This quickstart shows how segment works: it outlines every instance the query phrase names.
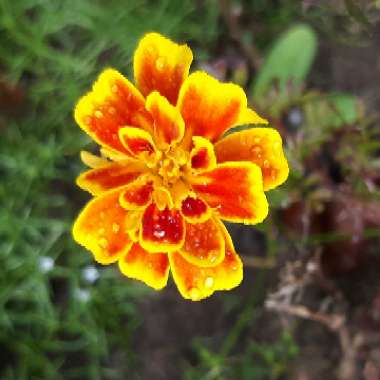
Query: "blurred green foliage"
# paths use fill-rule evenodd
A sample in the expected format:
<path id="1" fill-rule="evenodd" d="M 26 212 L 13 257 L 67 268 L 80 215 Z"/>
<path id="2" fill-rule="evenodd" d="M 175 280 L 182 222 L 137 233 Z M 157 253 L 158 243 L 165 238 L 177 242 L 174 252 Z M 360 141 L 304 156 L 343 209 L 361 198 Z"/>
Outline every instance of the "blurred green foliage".
<path id="1" fill-rule="evenodd" d="M 259 98 L 265 95 L 269 88 L 275 81 L 278 88 L 279 94 L 284 93 L 291 80 L 294 87 L 299 87 L 304 83 L 309 72 L 316 53 L 317 43 L 317 38 L 314 31 L 306 25 L 300 25 L 294 27 L 277 40 L 267 56 L 262 68 L 256 77 L 253 89 L 253 94 L 255 98 Z"/>

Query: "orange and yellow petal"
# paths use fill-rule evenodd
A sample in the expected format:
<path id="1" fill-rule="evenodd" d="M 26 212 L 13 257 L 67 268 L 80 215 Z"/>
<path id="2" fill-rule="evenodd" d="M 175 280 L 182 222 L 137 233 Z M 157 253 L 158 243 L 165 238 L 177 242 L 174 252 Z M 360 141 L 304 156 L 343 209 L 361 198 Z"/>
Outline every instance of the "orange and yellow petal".
<path id="1" fill-rule="evenodd" d="M 106 158 L 102 157 L 100 157 L 89 152 L 84 150 L 80 152 L 80 156 L 83 163 L 87 166 L 91 168 L 98 168 L 100 167 L 105 166 L 110 163 L 109 162 Z"/>
<path id="2" fill-rule="evenodd" d="M 119 199 L 121 206 L 128 210 L 137 210 L 146 208 L 152 201 L 153 185 L 152 181 L 148 181 L 144 178 L 139 179 L 127 186 L 120 195 L 120 199 Z"/>
<path id="3" fill-rule="evenodd" d="M 203 136 L 211 141 L 215 141 L 229 129 L 242 123 L 242 119 L 246 123 L 261 123 L 261 119 L 253 112 L 252 114 L 247 107 L 247 98 L 242 88 L 237 85 L 230 83 L 222 83 L 204 72 L 195 72 L 188 77 L 181 88 L 177 106 L 179 108 L 186 125 L 186 129 L 191 129 L 194 136 Z"/>
<path id="4" fill-rule="evenodd" d="M 136 84 L 145 97 L 155 90 L 167 98 L 172 105 L 176 104 L 179 91 L 182 84 L 187 77 L 193 57 L 191 50 L 187 45 L 179 45 L 157 33 L 147 33 L 140 41 L 134 55 L 134 75 Z"/>
<path id="5" fill-rule="evenodd" d="M 175 208 L 180 209 L 182 208 L 182 203 L 186 198 L 190 196 L 195 197 L 195 194 L 191 189 L 188 183 L 181 179 L 174 183 L 170 189 L 171 197 L 172 195 L 173 203 Z"/>
<path id="6" fill-rule="evenodd" d="M 140 209 L 138 210 L 128 210 L 128 212 L 125 219 L 124 226 L 125 230 L 129 232 L 131 237 L 131 238 L 136 236 L 136 232 L 138 233 L 140 227 L 143 214 L 144 210 Z M 133 239 L 133 241 L 138 241 L 138 239 Z"/>
<path id="7" fill-rule="evenodd" d="M 210 267 L 218 265 L 224 258 L 225 250 L 225 240 L 217 222 L 212 217 L 205 222 L 194 224 L 186 223 L 186 232 L 184 244 L 179 251 L 186 260 L 191 264 L 203 267 Z"/>
<path id="8" fill-rule="evenodd" d="M 192 223 L 202 223 L 209 219 L 211 215 L 211 210 L 205 202 L 201 199 L 189 196 L 183 200 L 181 206 L 181 212 L 187 222 Z"/>
<path id="9" fill-rule="evenodd" d="M 116 150 L 123 153 L 128 153 L 119 140 L 118 132 L 121 127 L 128 125 L 144 128 L 150 128 L 151 124 L 151 116 L 145 108 L 145 100 L 141 93 L 125 77 L 115 70 L 106 68 L 95 83 L 91 92 L 81 98 L 76 106 L 74 114 L 75 119 L 79 126 L 93 138 L 99 144 Z"/>
<path id="10" fill-rule="evenodd" d="M 117 189 L 106 193 L 90 201 L 82 211 L 78 217 L 73 227 L 73 236 L 76 242 L 80 244 L 92 252 L 96 261 L 102 264 L 109 264 L 115 262 L 125 253 L 129 250 L 132 242 L 124 228 L 124 222 L 128 212 L 119 205 L 119 198 L 121 190 Z"/>
<path id="11" fill-rule="evenodd" d="M 142 174 L 146 169 L 143 164 L 133 160 L 122 163 L 108 163 L 107 165 L 86 171 L 79 175 L 77 179 L 77 185 L 81 188 L 89 192 L 93 195 L 98 195 L 103 193 L 106 191 L 129 184 Z"/>
<path id="12" fill-rule="evenodd" d="M 177 250 L 181 248 L 183 244 L 185 236 L 185 227 L 183 218 L 180 212 L 174 209 L 169 209 L 159 210 L 155 204 L 152 204 L 146 208 L 142 218 L 142 223 L 140 231 L 140 245 L 149 252 L 167 252 Z"/>
<path id="13" fill-rule="evenodd" d="M 170 145 L 178 142 L 183 138 L 185 125 L 179 110 L 171 104 L 169 102 L 166 98 L 162 96 L 156 91 L 154 91 L 147 97 L 146 106 L 152 117 L 154 122 L 154 135 L 157 143 L 160 148 L 166 148 Z"/>
<path id="14" fill-rule="evenodd" d="M 191 168 L 196 172 L 207 171 L 214 169 L 216 165 L 216 158 L 213 146 L 211 142 L 205 138 L 200 136 L 195 136 L 192 138 L 193 142 L 193 147 L 190 153 L 190 157 L 189 164 Z"/>
<path id="15" fill-rule="evenodd" d="M 172 209 L 173 207 L 173 200 L 170 191 L 164 186 L 157 184 L 156 184 L 154 188 L 153 196 L 153 200 L 156 205 L 157 208 L 161 211 L 167 208 Z"/>
<path id="16" fill-rule="evenodd" d="M 265 191 L 272 189 L 283 183 L 287 179 L 289 172 L 288 164 L 282 148 L 282 140 L 280 135 L 275 129 L 269 128 L 253 128 L 248 130 L 233 133 L 227 136 L 216 143 L 214 147 L 218 162 L 237 161 L 249 161 L 254 163 L 261 168 L 263 176 L 263 186 Z"/>
<path id="17" fill-rule="evenodd" d="M 192 183 L 192 188 L 209 206 L 213 208 L 215 213 L 225 220 L 233 222 L 241 222 L 247 224 L 255 224 L 263 221 L 267 215 L 268 211 L 268 204 L 263 189 L 262 176 L 261 169 L 253 163 L 247 162 L 226 162 L 228 163 L 218 164 L 215 170 L 194 176 L 190 179 Z"/>
<path id="18" fill-rule="evenodd" d="M 138 243 L 134 243 L 128 253 L 123 256 L 118 262 L 121 273 L 130 278 L 139 280 L 156 290 L 160 290 L 166 286 L 170 269 L 168 257 L 166 253 L 150 253 L 143 249 Z"/>
<path id="19" fill-rule="evenodd" d="M 156 161 L 158 157 L 159 153 L 156 149 L 155 145 L 151 136 L 147 131 L 138 128 L 130 127 L 124 127 L 119 130 L 119 136 L 121 141 L 123 145 L 128 151 L 131 155 L 144 161 L 148 163 L 152 163 Z"/>
<path id="20" fill-rule="evenodd" d="M 220 223 L 221 230 L 225 240 L 225 253 L 223 261 L 219 265 L 212 267 L 201 267 L 190 263 L 178 252 L 169 253 L 169 258 L 172 274 L 179 291 L 184 298 L 194 301 L 199 301 L 211 295 L 216 291 L 221 290 L 229 290 L 237 286 L 241 283 L 243 276 L 242 262 L 235 252 L 230 236 L 224 226 Z"/>
<path id="21" fill-rule="evenodd" d="M 265 119 L 259 116 L 255 111 L 250 108 L 247 108 L 241 112 L 238 119 L 235 124 L 234 126 L 245 125 L 249 125 L 253 124 L 254 125 L 258 124 L 267 125 L 269 122 Z"/>

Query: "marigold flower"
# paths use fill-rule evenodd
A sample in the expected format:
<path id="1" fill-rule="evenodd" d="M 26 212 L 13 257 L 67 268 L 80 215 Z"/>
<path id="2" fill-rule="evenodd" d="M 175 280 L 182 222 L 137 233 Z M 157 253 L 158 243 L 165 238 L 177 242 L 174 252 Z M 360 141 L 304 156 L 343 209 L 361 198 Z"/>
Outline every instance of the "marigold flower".
<path id="1" fill-rule="evenodd" d="M 101 158 L 82 151 L 82 159 L 91 169 L 78 176 L 77 184 L 94 196 L 81 213 L 74 224 L 73 233 L 75 240 L 93 253 L 96 261 L 102 264 L 118 263 L 121 272 L 128 277 L 140 280 L 155 289 L 162 289 L 167 283 L 170 270 L 182 297 L 196 301 L 209 296 L 216 290 L 228 290 L 235 287 L 241 282 L 243 274 L 241 261 L 235 251 L 230 236 L 221 220 L 251 224 L 260 223 L 268 214 L 268 205 L 264 192 L 274 188 L 286 180 L 289 170 L 282 148 L 282 141 L 278 132 L 270 128 L 255 128 L 222 136 L 230 129 L 241 124 L 265 124 L 269 123 L 247 106 L 247 99 L 243 90 L 235 84 L 220 82 L 204 72 L 188 73 L 193 57 L 190 48 L 185 45 L 179 45 L 156 33 L 149 33 L 142 38 L 134 55 L 134 73 L 136 86 L 115 70 L 107 69 L 102 73 L 89 93 L 80 99 L 75 109 L 75 120 L 101 147 Z"/>

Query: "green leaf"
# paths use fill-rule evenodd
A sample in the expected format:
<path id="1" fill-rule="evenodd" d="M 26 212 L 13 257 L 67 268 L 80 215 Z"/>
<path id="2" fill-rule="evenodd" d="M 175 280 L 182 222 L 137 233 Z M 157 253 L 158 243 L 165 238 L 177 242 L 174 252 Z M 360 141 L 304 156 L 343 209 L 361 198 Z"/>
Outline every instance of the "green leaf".
<path id="1" fill-rule="evenodd" d="M 339 93 L 321 97 L 315 101 L 311 102 L 312 105 L 319 108 L 321 112 L 319 123 L 325 126 L 335 127 L 337 128 L 345 124 L 351 124 L 355 122 L 359 117 L 358 110 L 358 100 L 355 96 Z"/>
<path id="2" fill-rule="evenodd" d="M 266 59 L 262 68 L 258 74 L 254 85 L 253 92 L 254 96 L 257 97 L 265 94 L 274 81 L 278 81 L 279 88 L 282 93 L 285 90 L 288 83 L 291 79 L 295 86 L 301 85 L 305 80 L 309 72 L 310 68 L 315 56 L 317 45 L 317 40 L 315 32 L 309 26 L 301 24 L 294 27 L 289 30 L 279 38 L 270 51 Z"/>

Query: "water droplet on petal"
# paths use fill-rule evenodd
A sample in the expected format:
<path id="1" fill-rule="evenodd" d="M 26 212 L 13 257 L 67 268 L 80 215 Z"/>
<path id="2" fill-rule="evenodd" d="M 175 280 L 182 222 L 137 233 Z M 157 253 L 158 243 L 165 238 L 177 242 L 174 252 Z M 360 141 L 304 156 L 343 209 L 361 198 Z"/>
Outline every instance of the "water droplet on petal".
<path id="1" fill-rule="evenodd" d="M 156 68 L 156 69 L 160 71 L 164 69 L 165 65 L 165 58 L 161 57 L 158 57 L 155 64 Z"/>
<path id="2" fill-rule="evenodd" d="M 155 50 L 154 46 L 153 45 L 149 45 L 147 48 L 147 52 L 149 53 L 153 53 Z"/>
<path id="3" fill-rule="evenodd" d="M 165 231 L 163 230 L 155 230 L 153 233 L 153 235 L 157 238 L 163 238 L 165 235 Z"/>
<path id="4" fill-rule="evenodd" d="M 108 108 L 108 112 L 113 115 L 117 114 L 116 113 L 116 108 L 111 106 L 111 107 Z"/>
<path id="5" fill-rule="evenodd" d="M 263 164 L 264 168 L 269 168 L 270 164 L 269 160 L 264 160 Z"/>
<path id="6" fill-rule="evenodd" d="M 94 114 L 96 118 L 100 119 L 101 118 L 103 117 L 103 113 L 99 110 L 96 110 Z"/>
<path id="7" fill-rule="evenodd" d="M 101 238 L 100 240 L 99 238 L 98 244 L 102 249 L 106 249 L 108 245 L 108 243 L 107 239 L 103 238 Z"/>
<path id="8" fill-rule="evenodd" d="M 258 146 L 255 146 L 251 148 L 251 151 L 252 153 L 257 155 L 260 154 L 261 150 L 262 149 Z"/>
<path id="9" fill-rule="evenodd" d="M 112 226 L 112 230 L 115 234 L 116 233 L 120 230 L 120 228 L 119 224 L 115 223 L 114 222 Z"/>
<path id="10" fill-rule="evenodd" d="M 199 300 L 200 296 L 200 292 L 198 288 L 194 287 L 189 290 L 189 295 L 191 299 L 191 300 L 195 301 Z"/>
<path id="11" fill-rule="evenodd" d="M 204 286 L 207 288 L 212 288 L 214 284 L 214 278 L 210 276 L 211 277 L 207 277 L 204 282 Z"/>

